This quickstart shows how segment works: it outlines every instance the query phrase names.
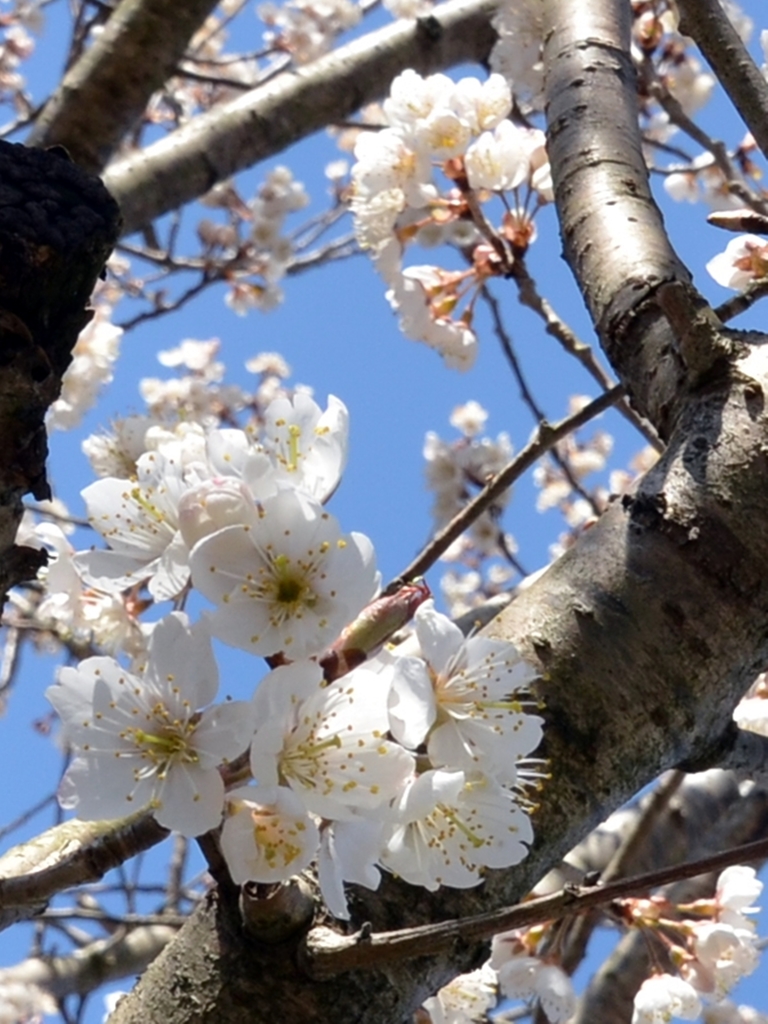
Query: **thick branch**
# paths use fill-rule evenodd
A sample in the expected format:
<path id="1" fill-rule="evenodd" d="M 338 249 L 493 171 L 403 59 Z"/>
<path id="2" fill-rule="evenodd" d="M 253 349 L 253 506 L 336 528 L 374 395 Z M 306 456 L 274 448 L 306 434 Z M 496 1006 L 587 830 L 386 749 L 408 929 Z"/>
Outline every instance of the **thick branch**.
<path id="1" fill-rule="evenodd" d="M 149 812 L 145 811 L 117 821 L 87 822 L 76 819 L 65 822 L 10 850 L 0 858 L 0 929 L 37 914 L 45 907 L 50 898 L 65 889 L 101 879 L 107 872 L 166 838 L 168 832 L 158 824 Z"/>
<path id="2" fill-rule="evenodd" d="M 197 27 L 218 4 L 215 0 L 123 0 L 109 19 L 103 32 L 68 73 L 43 110 L 27 142 L 31 146 L 45 147 L 56 144 L 65 146 L 75 162 L 88 171 L 97 173 L 105 166 L 124 135 L 141 117 L 152 94 L 161 87 L 172 73 Z"/>
<path id="3" fill-rule="evenodd" d="M 59 999 L 74 993 L 85 994 L 108 982 L 140 974 L 176 934 L 177 929 L 168 925 L 157 924 L 138 927 L 124 933 L 120 931 L 113 936 L 95 941 L 67 956 L 31 957 L 11 967 L 0 970 L 0 986 L 33 985 Z"/>
<path id="4" fill-rule="evenodd" d="M 398 22 L 363 37 L 295 71 L 284 72 L 269 83 L 214 109 L 134 156 L 115 165 L 105 174 L 105 183 L 120 204 L 124 219 L 124 233 L 130 234 L 161 215 L 199 197 L 236 172 L 277 153 L 302 138 L 348 116 L 385 93 L 392 79 L 406 67 L 429 73 L 461 63 L 482 61 L 489 53 L 496 36 L 488 19 L 498 0 L 449 0 L 424 19 L 409 23 Z"/>
<path id="5" fill-rule="evenodd" d="M 639 134 L 635 73 L 629 51 L 631 12 L 630 5 L 609 0 L 583 5 L 572 0 L 547 0 L 548 20 L 555 28 L 546 39 L 548 142 L 565 255 L 581 287 L 604 349 L 637 409 L 651 421 L 665 440 L 669 436 L 684 390 L 685 372 L 661 313 L 650 303 L 658 286 L 670 280 L 689 283 L 691 277 L 674 252 L 665 233 L 660 213 L 651 195 Z M 643 332 L 643 344 L 638 343 L 639 332 Z"/>
<path id="6" fill-rule="evenodd" d="M 768 84 L 748 52 L 719 0 L 677 0 L 680 17 L 680 31 L 694 39 L 764 154 L 768 158 Z"/>

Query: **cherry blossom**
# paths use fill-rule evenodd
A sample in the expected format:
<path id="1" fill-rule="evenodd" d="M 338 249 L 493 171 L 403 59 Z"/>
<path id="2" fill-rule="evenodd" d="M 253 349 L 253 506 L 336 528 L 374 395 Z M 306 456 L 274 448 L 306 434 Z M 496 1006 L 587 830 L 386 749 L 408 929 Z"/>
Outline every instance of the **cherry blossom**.
<path id="1" fill-rule="evenodd" d="M 414 773 L 414 758 L 400 746 L 385 739 L 388 727 L 387 708 L 389 682 L 383 675 L 365 665 L 324 687 L 321 668 L 315 663 L 303 661 L 274 670 L 258 686 L 253 703 L 257 727 L 251 746 L 251 769 L 255 780 L 262 786 L 288 785 L 300 798 L 308 810 L 330 820 L 352 820 L 359 814 L 370 816 L 377 813 L 399 793 Z"/>
<path id="2" fill-rule="evenodd" d="M 494 936 L 490 964 L 497 971 L 500 990 L 506 997 L 526 1000 L 536 999 L 542 1010 L 552 1024 L 567 1021 L 576 1010 L 576 997 L 570 977 L 557 965 L 520 951 L 525 948 L 519 940 L 517 931 Z"/>
<path id="3" fill-rule="evenodd" d="M 737 290 L 743 290 L 755 280 L 768 276 L 768 241 L 755 235 L 746 234 L 738 236 L 730 241 L 723 252 L 718 254 L 708 261 L 706 268 L 715 281 L 725 287 Z"/>
<path id="4" fill-rule="evenodd" d="M 477 636 L 465 639 L 460 629 L 445 616 L 435 611 L 432 601 L 421 604 L 415 615 L 416 634 L 424 659 L 400 659 L 394 671 L 390 707 L 392 734 L 407 746 L 417 748 L 427 736 L 427 749 L 432 765 L 484 772 L 506 782 L 516 781 L 518 762 L 538 747 L 541 736 L 541 718 L 525 712 L 523 704 L 529 686 L 536 676 L 536 670 L 522 659 L 512 643 Z"/>
<path id="5" fill-rule="evenodd" d="M 495 973 L 487 964 L 472 972 L 460 975 L 439 991 L 437 995 L 426 1000 L 423 1006 L 433 1024 L 470 1024 L 475 1021 L 486 1019 L 487 1011 L 495 1007 L 497 1002 L 497 989 Z"/>
<path id="6" fill-rule="evenodd" d="M 81 332 L 72 351 L 72 361 L 63 376 L 60 397 L 51 405 L 47 420 L 48 430 L 67 430 L 79 424 L 84 414 L 93 406 L 101 388 L 112 380 L 114 364 L 118 356 L 123 330 L 110 322 L 111 308 L 103 303 L 97 306 L 94 318 Z"/>
<path id="7" fill-rule="evenodd" d="M 532 841 L 533 835 L 529 817 L 517 804 L 512 794 L 485 776 L 467 775 L 462 771 L 430 770 L 422 774 L 407 786 L 396 806 L 398 823 L 394 825 L 381 859 L 385 866 L 408 882 L 434 891 L 441 885 L 464 888 L 479 884 L 482 867 L 503 868 L 519 863 L 527 854 L 527 844 Z"/>
<path id="8" fill-rule="evenodd" d="M 348 920 L 350 915 L 344 890 L 344 882 L 362 885 L 374 891 L 378 888 L 381 876 L 377 863 L 381 848 L 384 823 L 380 820 L 355 819 L 347 821 L 335 821 L 326 823 L 322 830 L 317 862 L 318 880 L 325 903 L 333 915 L 342 920 Z"/>
<path id="9" fill-rule="evenodd" d="M 110 550 L 94 550 L 79 553 L 75 559 L 77 570 L 88 584 L 102 590 L 118 591 L 148 580 L 149 593 L 158 601 L 173 598 L 182 590 L 189 578 L 188 549 L 178 529 L 178 503 L 185 486 L 181 461 L 177 453 L 147 452 L 138 459 L 136 479 L 103 478 L 86 487 L 82 492 L 91 524 L 112 545 Z"/>
<path id="10" fill-rule="evenodd" d="M 374 595 L 378 584 L 372 543 L 362 534 L 343 535 L 336 520 L 310 499 L 294 491 L 281 491 L 251 509 L 243 509 L 244 522 L 229 526 L 199 541 L 189 555 L 194 586 L 218 606 L 211 618 L 213 634 L 230 644 L 258 654 L 271 655 L 281 651 L 296 659 L 318 652 L 335 638 L 342 629 Z"/>
<path id="11" fill-rule="evenodd" d="M 281 881 L 306 869 L 314 858 L 319 840 L 318 828 L 302 803 L 290 789 L 283 787 L 267 787 L 245 786 L 230 790 L 226 796 L 225 817 L 221 835 L 221 849 L 234 882 L 240 884 L 250 881 L 267 883 Z"/>
<path id="12" fill-rule="evenodd" d="M 346 465 L 348 449 L 348 409 L 336 396 L 329 396 L 327 409 L 323 412 L 309 395 L 297 392 L 292 399 L 280 398 L 273 401 L 266 410 L 261 448 L 270 456 L 278 485 L 289 485 L 322 503 L 326 502 L 336 489 Z"/>
<path id="13" fill-rule="evenodd" d="M 128 672 L 111 657 L 93 657 L 60 671 L 59 682 L 45 692 L 59 714 L 66 739 L 73 746 L 76 755 L 65 774 L 59 794 L 60 803 L 86 819 L 118 818 L 149 804 L 159 823 L 192 837 L 219 825 L 225 788 L 217 766 L 245 751 L 253 726 L 252 708 L 248 702 L 230 702 L 199 711 L 215 698 L 218 674 L 206 631 L 198 626 L 190 628 L 185 614 L 176 611 L 154 626 L 146 663 L 140 671 Z"/>
<path id="14" fill-rule="evenodd" d="M 632 1024 L 667 1024 L 674 1017 L 680 1017 L 687 1020 L 695 1020 L 701 1012 L 701 1002 L 696 991 L 689 983 L 674 975 L 660 974 L 647 978 L 635 995 Z"/>
<path id="15" fill-rule="evenodd" d="M 492 131 L 484 132 L 466 151 L 465 164 L 469 183 L 472 188 L 499 191 L 514 189 L 524 181 L 528 173 L 529 166 L 527 150 L 521 133 L 510 121 L 504 120 Z"/>

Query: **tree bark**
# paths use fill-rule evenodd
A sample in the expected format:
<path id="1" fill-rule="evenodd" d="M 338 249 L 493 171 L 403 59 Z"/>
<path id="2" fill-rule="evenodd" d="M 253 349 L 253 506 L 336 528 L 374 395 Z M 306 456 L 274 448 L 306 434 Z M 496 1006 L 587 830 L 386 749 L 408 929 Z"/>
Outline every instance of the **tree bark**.
<path id="1" fill-rule="evenodd" d="M 0 142 L 0 453 L 0 595 L 22 580 L 33 578 L 46 557 L 40 552 L 14 545 L 24 495 L 31 492 L 38 500 L 50 497 L 45 468 L 47 445 L 44 418 L 47 408 L 59 395 L 62 375 L 71 359 L 71 352 L 80 331 L 91 317 L 87 304 L 97 278 L 118 236 L 119 212 L 116 204 L 98 180 L 82 172 L 57 150 L 40 151 Z"/>
<path id="2" fill-rule="evenodd" d="M 106 165 L 125 134 L 141 117 L 152 94 L 161 87 L 173 73 L 193 34 L 208 14 L 216 7 L 218 0 L 185 0 L 184 4 L 172 0 L 123 0 L 110 17 L 102 33 L 69 71 L 59 87 L 46 104 L 27 141 L 28 145 L 44 148 L 56 144 L 64 145 L 75 162 L 90 173 L 99 173 Z"/>

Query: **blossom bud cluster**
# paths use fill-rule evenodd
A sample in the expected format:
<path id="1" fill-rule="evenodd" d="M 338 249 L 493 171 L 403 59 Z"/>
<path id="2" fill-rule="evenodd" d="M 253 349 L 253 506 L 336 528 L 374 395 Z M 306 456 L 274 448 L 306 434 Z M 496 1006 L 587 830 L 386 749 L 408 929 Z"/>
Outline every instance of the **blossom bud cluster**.
<path id="1" fill-rule="evenodd" d="M 488 414 L 477 402 L 471 401 L 454 409 L 449 421 L 462 434 L 458 440 L 446 442 L 433 432 L 427 433 L 423 451 L 426 464 L 426 483 L 433 496 L 432 512 L 435 530 L 441 529 L 464 507 L 471 497 L 511 460 L 513 449 L 507 433 L 500 433 L 495 440 L 483 434 Z M 465 567 L 465 572 L 454 571 L 445 575 L 441 585 L 452 616 L 457 617 L 504 588 L 515 572 L 507 559 L 518 550 L 514 538 L 501 529 L 500 519 L 512 494 L 508 488 L 443 555 L 443 560 Z"/>
<path id="2" fill-rule="evenodd" d="M 493 938 L 490 959 L 478 970 L 459 976 L 423 1004 L 424 1024 L 445 1024 L 473 1024 L 480 1020 L 490 1019 L 487 1014 L 496 1007 L 499 998 L 521 1000 L 539 1008 L 550 1024 L 560 1024 L 570 1019 L 576 1008 L 576 996 L 570 978 L 552 958 L 543 959 L 536 954 L 536 949 L 547 929 L 537 926 L 526 930 L 515 930 L 498 934 Z"/>
<path id="3" fill-rule="evenodd" d="M 289 54 L 296 64 L 305 64 L 327 52 L 339 34 L 355 26 L 362 16 L 361 6 L 351 0 L 291 0 L 279 5 L 270 1 L 259 5 L 257 14 L 267 27 L 263 37 L 268 48 Z"/>
<path id="4" fill-rule="evenodd" d="M 668 958 L 677 969 L 677 974 L 663 973 L 655 974 L 645 981 L 635 996 L 633 1024 L 661 1024 L 674 1016 L 689 1020 L 697 1019 L 702 1012 L 702 997 L 717 1005 L 741 978 L 753 972 L 758 964 L 760 946 L 754 923 L 749 916 L 759 910 L 752 904 L 764 888 L 752 868 L 736 865 L 725 869 L 717 879 L 715 897 L 677 906 L 671 905 L 662 897 L 625 902 L 625 917 L 634 925 L 645 929 L 650 941 L 657 940 L 665 946 Z"/>
<path id="5" fill-rule="evenodd" d="M 534 236 L 533 215 L 540 204 L 553 198 L 543 132 L 507 120 L 513 105 L 509 86 L 500 74 L 492 74 L 485 82 L 469 77 L 456 82 L 441 73 L 425 78 L 409 69 L 394 80 L 382 109 L 388 127 L 377 132 L 360 132 L 355 147 L 352 206 L 358 242 L 372 257 L 389 288 L 387 299 L 398 313 L 403 333 L 436 349 L 450 367 L 467 370 L 475 358 L 477 339 L 472 328 L 473 308 L 479 287 L 490 277 L 508 271 L 515 249 L 523 253 Z M 463 227 L 459 237 L 471 265 L 464 271 L 448 271 L 432 265 L 402 266 L 405 249 L 410 242 L 435 241 L 435 233 L 470 223 L 472 232 Z M 478 233 L 491 231 L 479 207 L 494 195 L 514 192 L 515 208 L 507 206 L 494 245 Z M 464 311 L 455 315 L 461 303 Z"/>
<path id="6" fill-rule="evenodd" d="M 739 979 L 757 967 L 760 943 L 749 915 L 758 911 L 752 904 L 763 889 L 752 868 L 732 865 L 719 875 L 714 897 L 679 906 L 670 905 L 662 896 L 624 901 L 624 924 L 647 929 L 649 942 L 664 944 L 667 958 L 679 973 L 655 973 L 642 984 L 635 997 L 632 1024 L 666 1024 L 674 1018 L 693 1020 L 703 1016 L 704 1024 L 763 1024 L 765 1017 L 748 1007 L 736 1007 L 723 998 Z M 423 1022 L 465 1024 L 482 1019 L 496 1006 L 497 997 L 522 1000 L 539 1009 L 551 1024 L 569 1021 L 576 1009 L 576 995 L 570 978 L 557 963 L 556 953 L 542 954 L 542 948 L 551 944 L 552 923 L 497 934 L 492 941 L 491 958 L 481 969 L 459 977 L 422 1005 Z"/>
<path id="7" fill-rule="evenodd" d="M 475 886 L 486 869 L 506 867 L 523 859 L 532 840 L 530 783 L 537 777 L 530 756 L 541 740 L 541 723 L 528 692 L 535 673 L 509 642 L 464 635 L 434 608 L 423 585 L 380 600 L 373 545 L 363 534 L 344 532 L 325 506 L 340 481 L 347 457 L 347 408 L 335 397 L 323 411 L 306 393 L 273 400 L 249 430 L 206 424 L 206 409 L 182 429 L 136 422 L 99 461 L 103 468 L 128 469 L 102 476 L 82 491 L 90 522 L 109 547 L 77 552 L 53 570 L 76 575 L 93 594 L 111 595 L 138 613 L 156 602 L 173 601 L 178 609 L 193 588 L 213 605 L 194 623 L 180 610 L 140 629 L 143 641 L 128 667 L 101 653 L 61 671 L 58 684 L 48 690 L 74 755 L 60 788 L 60 802 L 86 819 L 116 817 L 148 805 L 160 823 L 191 837 L 221 826 L 221 847 L 235 881 L 275 882 L 290 877 L 316 859 L 321 889 L 333 914 L 348 917 L 344 881 L 377 887 L 381 867 L 426 888 Z M 273 667 L 249 700 L 215 702 L 218 683 L 210 637 L 268 660 Z M 187 343 L 163 355 L 163 362 L 215 375 L 213 346 Z M 375 651 L 414 610 L 418 652 Z"/>
<path id="8" fill-rule="evenodd" d="M 290 168 L 278 166 L 271 170 L 250 201 L 243 201 L 232 182 L 220 183 L 204 197 L 203 203 L 209 207 L 224 210 L 227 215 L 227 224 L 205 218 L 198 223 L 197 232 L 208 256 L 226 257 L 226 278 L 231 285 L 224 302 L 238 314 L 243 316 L 251 309 L 270 310 L 282 302 L 283 296 L 279 284 L 294 254 L 294 245 L 284 231 L 285 220 L 290 214 L 305 208 L 310 201 L 302 183 L 294 179 Z"/>

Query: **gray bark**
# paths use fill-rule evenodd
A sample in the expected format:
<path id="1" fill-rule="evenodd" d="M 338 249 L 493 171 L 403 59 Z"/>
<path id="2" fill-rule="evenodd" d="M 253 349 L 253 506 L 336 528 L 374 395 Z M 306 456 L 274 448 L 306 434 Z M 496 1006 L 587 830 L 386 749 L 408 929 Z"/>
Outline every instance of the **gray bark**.
<path id="1" fill-rule="evenodd" d="M 217 5 L 217 0 L 185 0 L 184 4 L 170 0 L 123 0 L 110 17 L 102 33 L 65 76 L 60 86 L 45 105 L 27 141 L 28 145 L 44 148 L 56 144 L 64 145 L 75 162 L 89 172 L 99 173 L 106 165 L 125 134 L 141 117 L 151 96 L 170 77 L 197 27 Z"/>

